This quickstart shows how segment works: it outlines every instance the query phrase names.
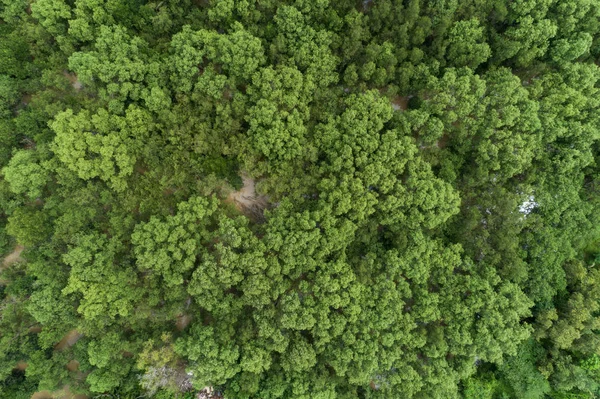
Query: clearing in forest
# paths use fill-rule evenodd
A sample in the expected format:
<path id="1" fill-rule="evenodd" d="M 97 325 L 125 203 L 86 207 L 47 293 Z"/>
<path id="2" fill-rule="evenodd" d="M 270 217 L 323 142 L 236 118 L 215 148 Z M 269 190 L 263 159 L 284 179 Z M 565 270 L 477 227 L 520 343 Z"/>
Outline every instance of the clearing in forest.
<path id="1" fill-rule="evenodd" d="M 24 250 L 24 246 L 20 245 L 17 245 L 12 252 L 3 259 L 2 264 L 2 269 L 3 269 L 10 266 L 15 263 L 23 260 L 20 256 L 23 250 Z"/>
<path id="2" fill-rule="evenodd" d="M 247 216 L 258 221 L 264 219 L 263 210 L 269 207 L 268 197 L 264 195 L 257 195 L 255 188 L 255 180 L 252 178 L 242 174 L 243 187 L 240 190 L 231 192 L 226 201 L 234 204 L 238 210 Z"/>
<path id="3" fill-rule="evenodd" d="M 391 102 L 392 106 L 395 111 L 405 111 L 408 107 L 409 99 L 413 97 L 411 96 L 395 96 L 392 100 Z"/>
<path id="4" fill-rule="evenodd" d="M 81 82 L 78 79 L 77 75 L 74 73 L 70 73 L 64 70 L 63 74 L 69 81 L 74 89 L 77 91 L 81 90 L 83 86 Z"/>
<path id="5" fill-rule="evenodd" d="M 183 331 L 190 323 L 192 319 L 191 315 L 187 314 L 181 314 L 177 316 L 176 321 L 176 327 L 178 331 Z"/>

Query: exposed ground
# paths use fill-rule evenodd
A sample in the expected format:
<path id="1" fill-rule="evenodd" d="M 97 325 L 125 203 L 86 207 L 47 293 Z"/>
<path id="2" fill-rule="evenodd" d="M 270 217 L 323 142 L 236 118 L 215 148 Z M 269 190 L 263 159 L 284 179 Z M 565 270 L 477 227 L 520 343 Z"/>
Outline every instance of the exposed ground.
<path id="1" fill-rule="evenodd" d="M 38 391 L 40 392 L 35 392 L 31 397 L 31 399 L 53 399 L 54 397 L 51 392 L 47 391 Z"/>
<path id="2" fill-rule="evenodd" d="M 191 315 L 187 314 L 182 314 L 178 316 L 177 315 L 176 323 L 176 327 L 178 331 L 183 331 L 190 323 L 192 319 Z"/>
<path id="3" fill-rule="evenodd" d="M 32 395 L 31 399 L 89 399 L 86 395 L 72 393 L 68 385 L 66 385 L 61 390 L 53 392 L 45 391 L 41 391 L 37 392 Z"/>
<path id="4" fill-rule="evenodd" d="M 33 97 L 33 95 L 31 94 L 26 94 L 22 96 L 21 100 L 22 106 L 24 106 L 28 105 Z"/>
<path id="5" fill-rule="evenodd" d="M 41 332 L 42 330 L 41 326 L 37 325 L 29 328 L 28 332 L 36 334 Z"/>
<path id="6" fill-rule="evenodd" d="M 27 368 L 28 364 L 24 361 L 20 361 L 15 365 L 14 369 L 23 371 L 24 370 Z"/>
<path id="7" fill-rule="evenodd" d="M 79 368 L 80 362 L 74 359 L 68 362 L 66 368 L 70 371 L 77 371 Z"/>
<path id="8" fill-rule="evenodd" d="M 392 106 L 395 111 L 403 111 L 407 109 L 408 107 L 408 103 L 410 99 L 413 96 L 395 96 L 392 100 Z"/>
<path id="9" fill-rule="evenodd" d="M 19 261 L 22 261 L 21 254 L 24 249 L 25 248 L 21 245 L 17 245 L 12 252 L 3 259 L 2 264 L 2 269 L 6 268 Z"/>
<path id="10" fill-rule="evenodd" d="M 82 336 L 83 335 L 76 330 L 71 330 L 70 332 L 66 334 L 63 338 L 54 348 L 56 350 L 62 350 L 69 347 L 73 346 Z"/>
<path id="11" fill-rule="evenodd" d="M 63 74 L 69 81 L 74 89 L 77 91 L 81 90 L 83 86 L 81 82 L 78 79 L 76 74 L 65 71 Z"/>
<path id="12" fill-rule="evenodd" d="M 269 207 L 268 197 L 264 195 L 257 195 L 255 188 L 255 180 L 243 174 L 242 178 L 243 182 L 243 186 L 240 190 L 231 192 L 226 201 L 234 204 L 239 211 L 251 218 L 258 221 L 264 219 L 263 210 Z"/>
<path id="13" fill-rule="evenodd" d="M 443 135 L 437 143 L 438 148 L 442 149 L 446 147 L 447 147 L 448 143 L 450 139 L 450 137 L 447 133 Z"/>
<path id="14" fill-rule="evenodd" d="M 62 389 L 52 392 L 46 390 L 35 392 L 30 399 L 89 399 L 88 396 L 81 394 L 75 394 L 70 391 L 69 385 L 65 385 Z M 82 335 L 75 330 L 71 330 L 55 347 L 55 350 L 60 350 L 73 345 Z M 82 379 L 86 376 L 79 370 L 79 363 L 77 360 L 73 359 L 66 364 L 66 368 L 71 372 L 77 372 L 77 379 Z"/>

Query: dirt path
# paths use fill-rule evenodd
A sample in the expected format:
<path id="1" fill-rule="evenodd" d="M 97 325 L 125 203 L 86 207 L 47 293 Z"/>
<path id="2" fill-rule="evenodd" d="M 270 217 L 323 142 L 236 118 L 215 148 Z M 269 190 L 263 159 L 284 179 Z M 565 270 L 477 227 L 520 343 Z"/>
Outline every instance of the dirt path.
<path id="1" fill-rule="evenodd" d="M 233 203 L 239 211 L 256 220 L 261 220 L 264 218 L 263 213 L 264 209 L 269 207 L 268 197 L 263 195 L 257 195 L 255 188 L 255 180 L 244 175 L 242 176 L 243 186 L 240 190 L 230 193 L 226 201 Z"/>
<path id="2" fill-rule="evenodd" d="M 2 264 L 2 269 L 3 269 L 10 266 L 15 263 L 23 260 L 20 256 L 24 248 L 22 245 L 17 245 L 12 252 L 3 259 Z"/>
<path id="3" fill-rule="evenodd" d="M 72 330 L 68 332 L 54 348 L 56 350 L 62 350 L 69 347 L 73 346 L 82 336 L 83 335 L 76 330 Z"/>
<path id="4" fill-rule="evenodd" d="M 31 397 L 31 399 L 52 399 L 54 398 L 51 392 L 47 391 L 37 391 L 39 392 L 35 392 Z"/>

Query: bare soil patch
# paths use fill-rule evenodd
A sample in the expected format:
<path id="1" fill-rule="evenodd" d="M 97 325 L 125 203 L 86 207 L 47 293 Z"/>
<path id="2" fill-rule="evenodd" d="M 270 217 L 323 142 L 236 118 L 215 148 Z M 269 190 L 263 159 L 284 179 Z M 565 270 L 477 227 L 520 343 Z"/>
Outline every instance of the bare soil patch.
<path id="1" fill-rule="evenodd" d="M 33 95 L 31 94 L 24 94 L 21 99 L 21 103 L 25 106 L 29 104 L 31 101 L 33 97 Z"/>
<path id="2" fill-rule="evenodd" d="M 15 365 L 14 369 L 17 370 L 23 371 L 27 368 L 28 364 L 24 361 L 20 361 Z"/>
<path id="3" fill-rule="evenodd" d="M 391 101 L 393 109 L 396 111 L 403 111 L 407 109 L 409 101 L 412 96 L 395 96 Z"/>
<path id="4" fill-rule="evenodd" d="M 70 81 L 71 85 L 76 91 L 80 91 L 81 90 L 83 86 L 81 82 L 78 79 L 77 75 L 74 73 L 70 73 L 64 70 L 63 75 Z"/>
<path id="5" fill-rule="evenodd" d="M 41 332 L 42 331 L 42 327 L 40 326 L 33 326 L 29 328 L 28 332 L 30 333 L 34 333 L 36 334 Z"/>
<path id="6" fill-rule="evenodd" d="M 72 346 L 84 335 L 75 330 L 76 329 L 72 330 L 64 336 L 62 340 L 53 348 L 56 350 L 62 350 Z"/>
<path id="7" fill-rule="evenodd" d="M 238 210 L 247 216 L 257 221 L 260 221 L 264 219 L 263 211 L 269 207 L 268 197 L 264 195 L 257 195 L 255 188 L 255 181 L 253 178 L 243 175 L 242 178 L 243 186 L 240 190 L 231 192 L 226 201 L 234 204 Z"/>
<path id="8" fill-rule="evenodd" d="M 54 397 L 51 392 L 47 391 L 38 391 L 40 392 L 35 392 L 31 397 L 31 399 L 54 399 Z"/>
<path id="9" fill-rule="evenodd" d="M 450 138 L 447 133 L 443 135 L 437 143 L 438 148 L 442 149 L 446 147 L 447 147 Z"/>
<path id="10" fill-rule="evenodd" d="M 182 314 L 177 316 L 176 325 L 177 330 L 179 331 L 183 331 L 190 323 L 192 319 L 191 315 L 187 314 Z"/>
<path id="11" fill-rule="evenodd" d="M 6 268 L 19 261 L 22 261 L 21 254 L 25 247 L 21 245 L 17 245 L 11 253 L 5 257 L 2 263 L 2 268 Z"/>
<path id="12" fill-rule="evenodd" d="M 68 370 L 73 372 L 78 370 L 79 368 L 80 363 L 77 360 L 73 359 L 67 363 L 66 367 Z"/>

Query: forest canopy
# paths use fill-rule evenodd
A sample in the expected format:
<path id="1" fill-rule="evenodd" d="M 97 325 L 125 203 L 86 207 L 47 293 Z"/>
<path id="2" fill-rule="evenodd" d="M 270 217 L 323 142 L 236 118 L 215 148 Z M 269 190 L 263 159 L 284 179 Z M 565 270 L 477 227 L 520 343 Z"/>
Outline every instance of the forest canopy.
<path id="1" fill-rule="evenodd" d="M 0 398 L 27 399 L 37 392 L 44 397 L 287 399 L 591 399 L 600 397 L 600 8 L 597 0 L 62 0 L 0 0 L 0 335 Z"/>

